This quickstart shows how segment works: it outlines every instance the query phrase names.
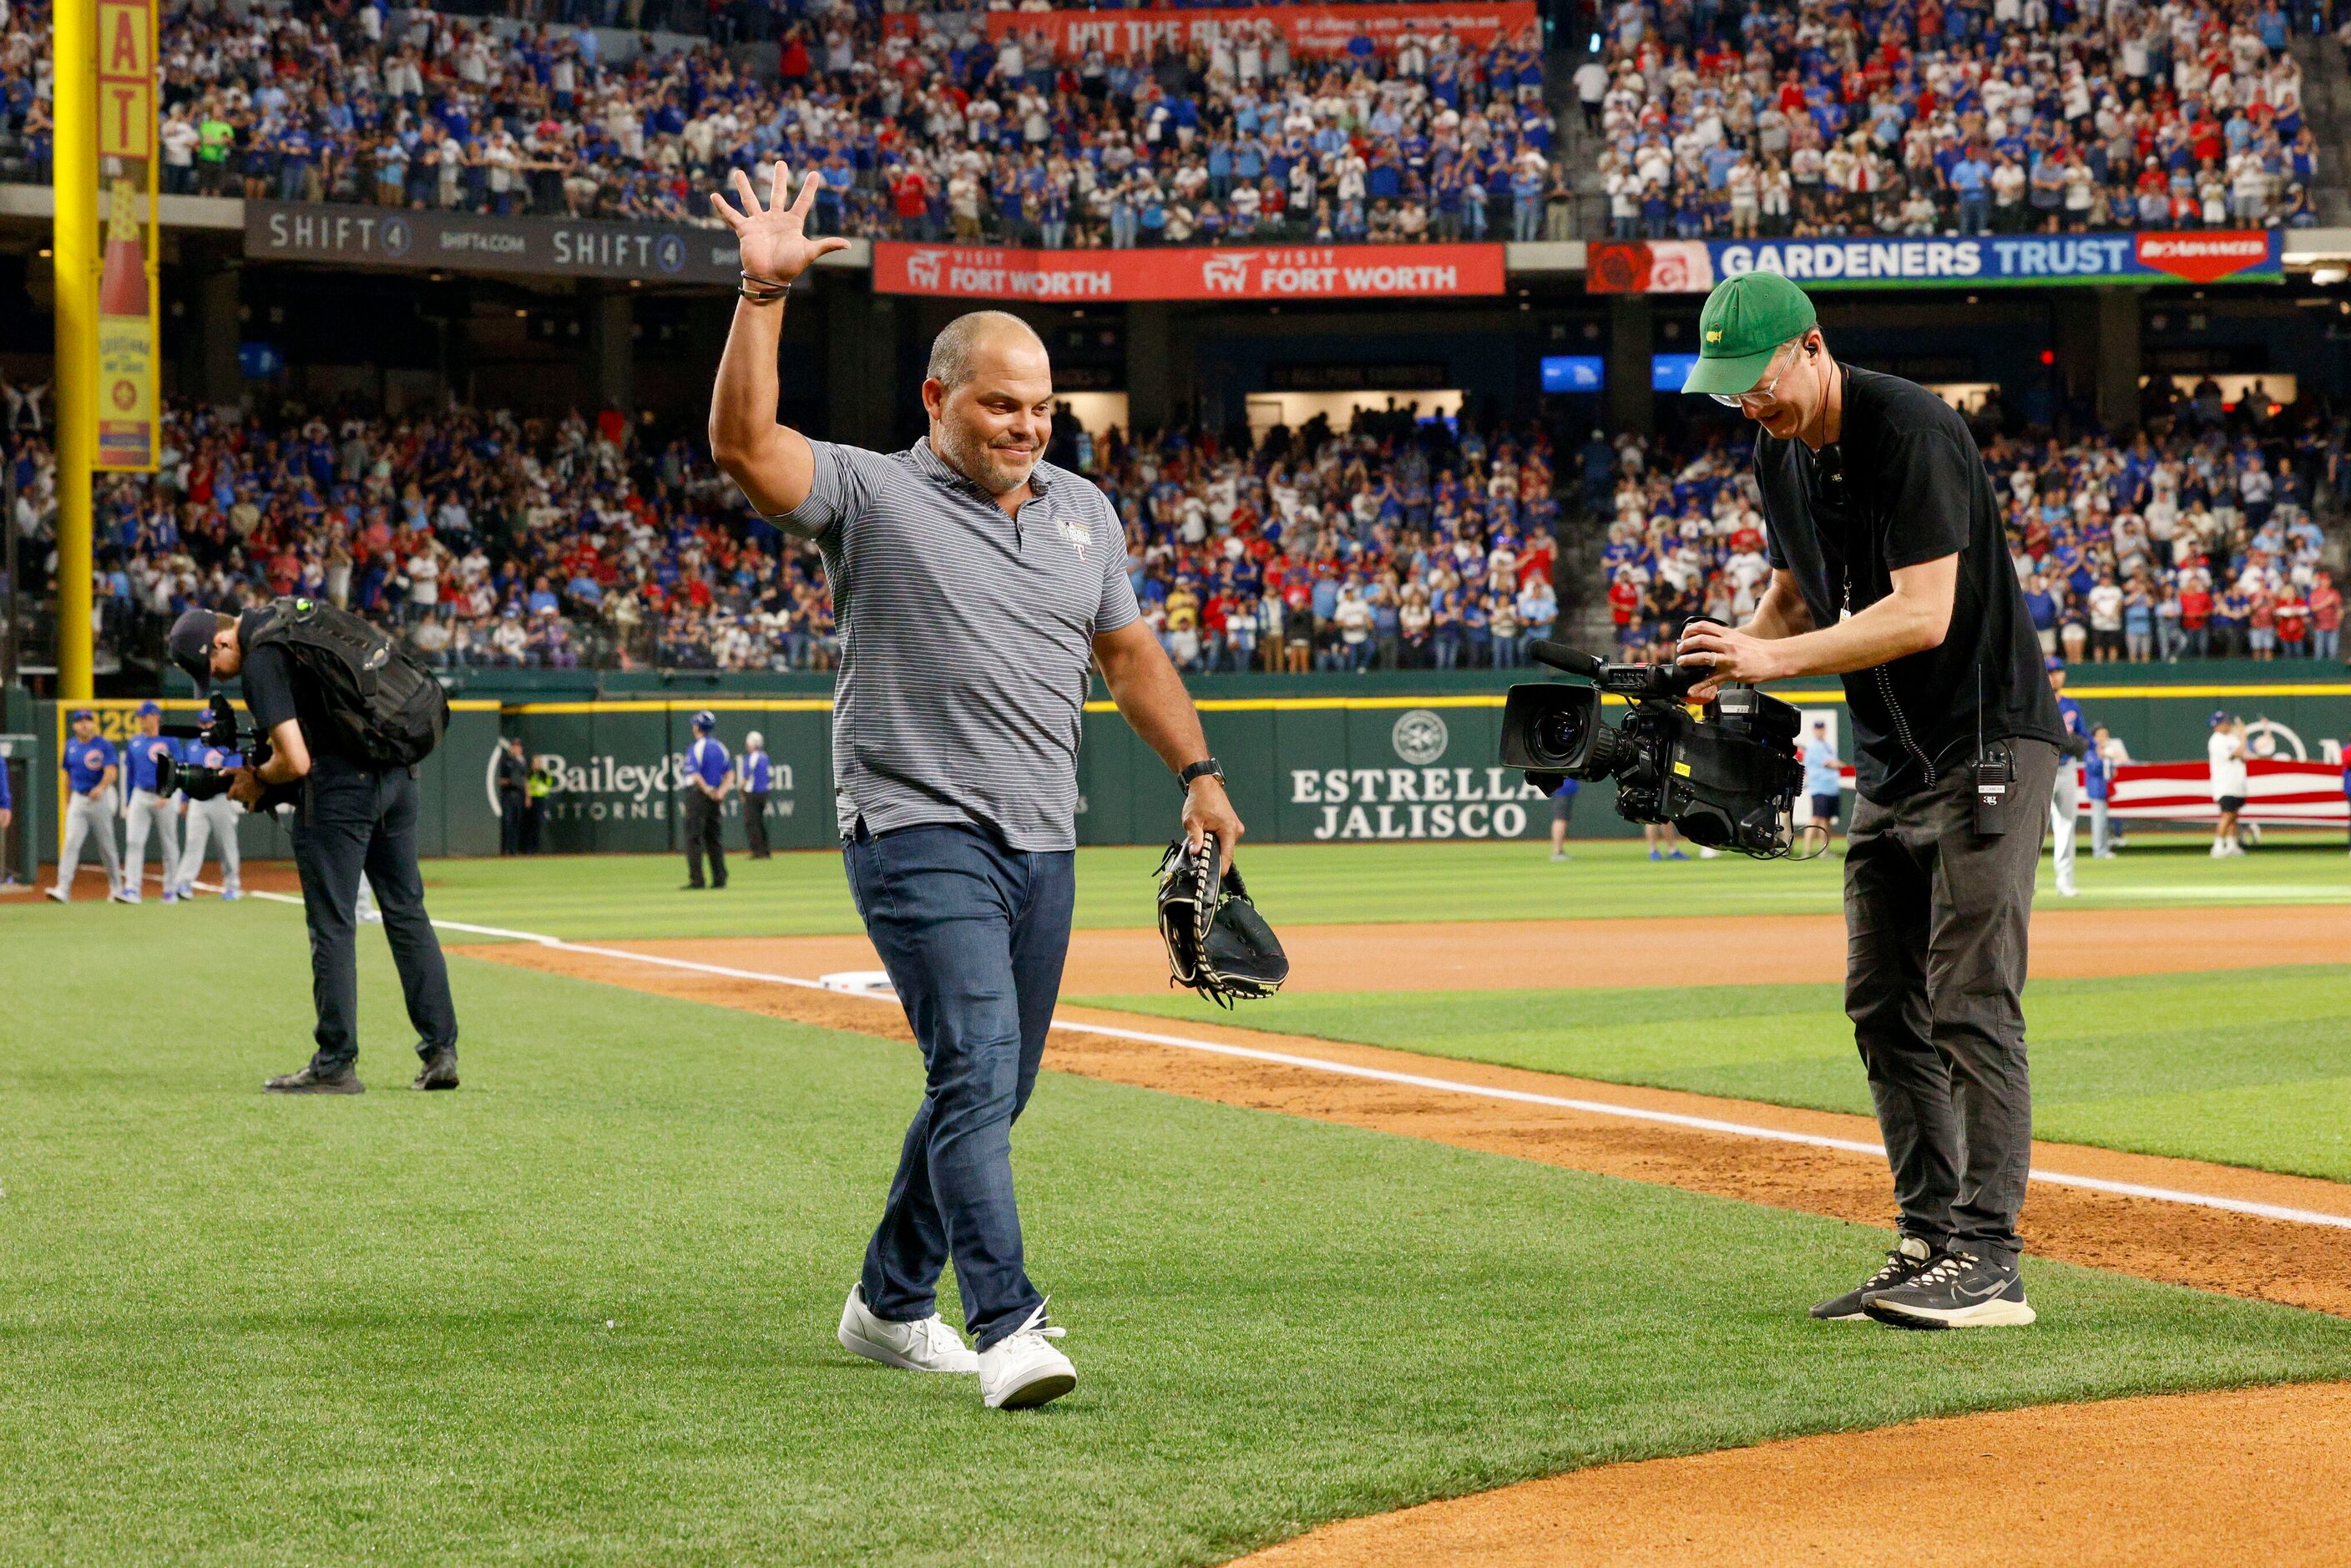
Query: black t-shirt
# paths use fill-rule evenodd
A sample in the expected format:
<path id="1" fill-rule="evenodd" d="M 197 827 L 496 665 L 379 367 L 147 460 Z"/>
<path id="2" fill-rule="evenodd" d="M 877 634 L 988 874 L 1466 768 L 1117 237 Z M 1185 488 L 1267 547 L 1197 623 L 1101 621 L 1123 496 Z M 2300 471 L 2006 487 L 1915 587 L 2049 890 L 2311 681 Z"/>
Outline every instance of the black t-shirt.
<path id="1" fill-rule="evenodd" d="M 1840 439 L 1816 455 L 1802 442 L 1759 434 L 1754 462 L 1767 520 L 1771 564 L 1792 574 L 1816 627 L 1835 625 L 1847 605 L 1856 613 L 1891 593 L 1891 571 L 1957 554 L 1959 559 L 1953 613 L 1944 641 L 1937 647 L 1843 676 L 1855 735 L 1857 789 L 1872 801 L 1899 800 L 1973 756 L 1980 727 L 1984 741 L 2024 737 L 2062 743 L 2064 733 L 2028 612 L 2008 553 L 2000 509 L 1979 450 L 1962 417 L 1931 392 L 1900 378 L 1848 367 Z"/>
<path id="2" fill-rule="evenodd" d="M 268 644 L 245 647 L 241 675 L 246 709 L 265 735 L 289 717 L 299 720 L 306 745 L 314 758 L 322 755 L 343 757 L 339 733 L 316 682 L 301 675 L 291 654 L 282 646 Z M 240 616 L 240 642 L 244 644 L 268 611 L 246 611 Z"/>

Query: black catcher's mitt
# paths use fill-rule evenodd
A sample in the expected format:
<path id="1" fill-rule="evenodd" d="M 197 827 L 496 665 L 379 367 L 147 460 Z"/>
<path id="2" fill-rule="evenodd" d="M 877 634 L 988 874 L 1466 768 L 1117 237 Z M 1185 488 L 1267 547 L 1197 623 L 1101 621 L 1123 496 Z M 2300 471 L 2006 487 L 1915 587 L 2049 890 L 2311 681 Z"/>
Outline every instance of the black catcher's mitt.
<path id="1" fill-rule="evenodd" d="M 1158 868 L 1158 922 L 1170 960 L 1172 984 L 1184 986 L 1227 1009 L 1235 999 L 1262 998 L 1275 993 L 1289 974 L 1289 963 L 1276 936 L 1249 899 L 1237 866 L 1217 876 L 1219 850 L 1212 833 L 1196 854 L 1181 837 L 1171 843 Z"/>

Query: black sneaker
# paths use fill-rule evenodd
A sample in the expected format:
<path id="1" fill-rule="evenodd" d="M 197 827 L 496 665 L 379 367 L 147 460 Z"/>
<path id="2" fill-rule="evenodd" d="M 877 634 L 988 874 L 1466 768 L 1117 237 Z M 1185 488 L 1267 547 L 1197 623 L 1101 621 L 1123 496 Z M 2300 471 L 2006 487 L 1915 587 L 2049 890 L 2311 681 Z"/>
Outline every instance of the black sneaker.
<path id="1" fill-rule="evenodd" d="M 298 1072 L 274 1077 L 266 1081 L 265 1087 L 267 1092 L 277 1093 L 358 1094 L 364 1092 L 364 1086 L 357 1078 L 354 1070 L 348 1066 L 336 1072 L 321 1075 L 314 1066 L 307 1066 Z"/>
<path id="2" fill-rule="evenodd" d="M 2029 1325 L 2036 1315 L 2027 1302 L 2018 1265 L 1991 1263 L 1969 1251 L 1953 1250 L 1906 1283 L 1865 1293 L 1862 1309 L 1872 1320 L 1893 1326 L 1926 1330 L 1956 1328 Z"/>
<path id="3" fill-rule="evenodd" d="M 705 884 L 700 882 L 690 882 L 680 886 L 679 891 L 698 891 L 705 890 Z"/>
<path id="4" fill-rule="evenodd" d="M 423 1057 L 422 1069 L 410 1086 L 413 1090 L 421 1091 L 454 1090 L 459 1086 L 456 1054 L 454 1045 L 437 1050 Z"/>
<path id="5" fill-rule="evenodd" d="M 1863 1298 L 1869 1292 L 1905 1284 L 1928 1268 L 1936 1257 L 1927 1241 L 1905 1235 L 1886 1255 L 1886 1262 L 1859 1287 L 1811 1307 L 1810 1316 L 1823 1321 L 1861 1321 L 1868 1315 L 1863 1311 Z"/>

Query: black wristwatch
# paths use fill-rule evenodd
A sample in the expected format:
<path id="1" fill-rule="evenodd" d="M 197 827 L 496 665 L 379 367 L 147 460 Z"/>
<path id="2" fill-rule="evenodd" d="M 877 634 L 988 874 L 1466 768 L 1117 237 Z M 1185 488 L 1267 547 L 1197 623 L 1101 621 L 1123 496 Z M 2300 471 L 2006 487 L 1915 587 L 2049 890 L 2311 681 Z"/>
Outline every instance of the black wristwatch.
<path id="1" fill-rule="evenodd" d="M 1195 779 L 1204 777 L 1212 777 L 1222 782 L 1226 777 L 1218 761 L 1211 757 L 1192 764 L 1180 770 L 1178 777 L 1180 786 L 1186 789 Z"/>

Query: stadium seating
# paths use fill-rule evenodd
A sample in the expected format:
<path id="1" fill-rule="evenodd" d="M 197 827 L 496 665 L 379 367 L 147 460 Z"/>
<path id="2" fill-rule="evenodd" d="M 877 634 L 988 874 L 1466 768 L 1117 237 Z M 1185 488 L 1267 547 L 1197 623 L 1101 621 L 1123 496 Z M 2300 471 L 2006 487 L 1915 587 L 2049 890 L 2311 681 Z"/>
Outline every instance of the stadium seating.
<path id="1" fill-rule="evenodd" d="M 235 420 L 173 406 L 160 473 L 101 481 L 96 502 L 100 629 L 111 650 L 154 663 L 168 622 L 186 606 L 254 603 L 285 592 L 317 594 L 401 628 L 436 666 L 827 669 L 838 650 L 820 557 L 748 516 L 732 486 L 684 441 L 642 445 L 620 421 L 542 423 L 462 409 L 394 419 L 341 411 Z M 1343 435 L 1318 421 L 1258 442 L 1186 432 L 1144 444 L 1061 426 L 1053 455 L 1100 482 L 1127 523 L 1129 570 L 1151 624 L 1186 671 L 1513 665 L 1557 618 L 1552 466 L 1542 437 L 1419 423 L 1407 413 L 1365 414 Z M 53 528 L 55 479 L 46 442 L 20 434 L 23 524 L 37 543 Z"/>
<path id="2" fill-rule="evenodd" d="M 2120 445 L 2095 435 L 2062 443 L 2039 433 L 2000 434 L 1997 413 L 1979 421 L 1986 464 L 2005 509 L 2011 549 L 2045 650 L 2071 660 L 2132 661 L 2210 656 L 2339 657 L 2341 538 L 2330 540 L 2317 520 L 2319 507 L 2339 519 L 2351 497 L 2351 448 L 2341 423 L 2283 416 L 2222 418 L 2216 393 Z M 1585 497 L 1606 519 L 1598 566 L 1615 639 L 1630 658 L 1659 655 L 1683 618 L 1701 612 L 1736 622 L 1750 613 L 1770 574 L 1759 495 L 1748 472 L 1751 433 L 1716 424 L 1701 435 L 1654 447 L 1633 436 L 1583 453 Z"/>
<path id="3" fill-rule="evenodd" d="M 1612 235 L 1646 238 L 2305 226 L 2317 223 L 2318 134 L 2304 115 L 2304 72 L 2288 47 L 2293 20 L 2278 0 L 2242 5 L 2084 9 L 2063 0 L 1941 1 L 1829 16 L 1790 5 L 1750 6 L 1724 37 L 1694 27 L 1690 10 L 1626 0 L 1607 12 L 1605 96 L 1586 106 Z"/>
<path id="4" fill-rule="evenodd" d="M 1271 26 L 1245 27 L 1204 54 L 1055 56 L 1039 38 L 883 30 L 876 17 L 792 22 L 776 42 L 780 72 L 758 80 L 720 41 L 677 40 L 620 62 L 605 60 L 595 30 L 360 5 L 340 15 L 300 7 L 174 11 L 165 25 L 162 136 L 167 192 L 707 224 L 706 196 L 740 168 L 762 179 L 774 157 L 826 175 L 819 223 L 827 232 L 1069 246 L 1212 243 L 1229 238 L 1398 241 L 1565 235 L 1573 196 L 1554 164 L 1540 50 L 1507 43 L 1475 51 L 1444 30 L 1384 48 L 1361 36 L 1338 57 L 1295 55 Z M 0 173 L 47 180 L 46 106 L 34 97 L 47 18 L 15 8 L 0 57 Z M 729 40 L 773 12 L 695 4 L 692 21 Z"/>

